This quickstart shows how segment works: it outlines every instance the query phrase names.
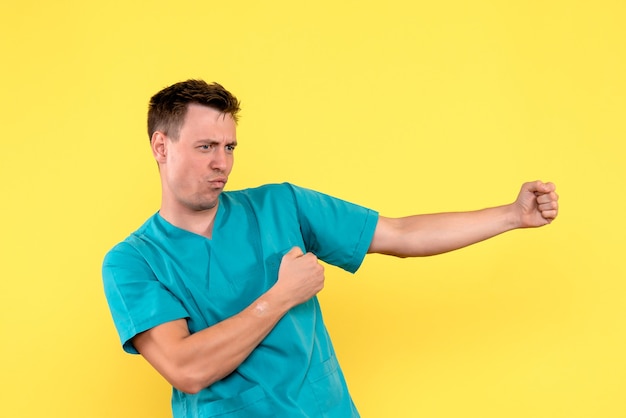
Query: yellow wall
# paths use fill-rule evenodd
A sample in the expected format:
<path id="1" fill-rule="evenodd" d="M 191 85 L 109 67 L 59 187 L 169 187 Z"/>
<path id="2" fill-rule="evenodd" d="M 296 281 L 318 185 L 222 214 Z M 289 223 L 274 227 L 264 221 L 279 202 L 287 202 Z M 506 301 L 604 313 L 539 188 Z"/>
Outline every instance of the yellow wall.
<path id="1" fill-rule="evenodd" d="M 547 229 L 515 232 L 461 251 L 433 258 L 402 260 L 371 255 L 355 277 L 329 267 L 326 287 L 321 296 L 326 319 L 355 400 L 364 417 L 626 418 L 626 271 L 623 260 L 625 226 L 626 7 L 622 1 L 378 1 L 256 2 L 120 1 L 98 2 L 24 0 L 3 5 L 0 17 L 1 96 L 0 211 L 1 417 L 169 417 L 169 386 L 139 358 L 122 353 L 101 291 L 100 266 L 104 253 L 158 209 L 159 189 L 156 167 L 149 152 L 144 119 L 149 96 L 166 85 L 191 77 L 220 81 L 243 101 L 236 165 L 230 189 L 286 180 L 373 207 L 390 216 L 433 211 L 473 209 L 512 201 L 521 182 L 538 178 L 557 182 L 561 197 L 562 217 Z"/>

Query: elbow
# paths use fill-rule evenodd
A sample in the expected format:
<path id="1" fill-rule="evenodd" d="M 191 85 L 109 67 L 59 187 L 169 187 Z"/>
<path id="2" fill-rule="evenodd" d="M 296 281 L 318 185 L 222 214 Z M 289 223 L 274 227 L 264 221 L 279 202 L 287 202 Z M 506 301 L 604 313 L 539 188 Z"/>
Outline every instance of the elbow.
<path id="1" fill-rule="evenodd" d="M 182 382 L 184 381 L 174 382 L 170 381 L 173 387 L 179 391 L 187 394 L 194 395 L 198 393 L 207 386 L 200 385 L 196 382 Z"/>
<path id="2" fill-rule="evenodd" d="M 182 376 L 178 376 L 167 379 L 172 386 L 179 391 L 189 394 L 193 395 L 198 393 L 204 388 L 202 384 L 197 380 Z"/>
<path id="3" fill-rule="evenodd" d="M 176 369 L 176 372 L 167 377 L 168 382 L 175 388 L 180 391 L 189 394 L 196 394 L 218 381 L 222 379 L 232 372 L 232 370 L 220 368 L 221 367 L 208 367 L 202 368 L 197 365 L 190 365 L 181 366 Z"/>
<path id="4" fill-rule="evenodd" d="M 193 395 L 199 393 L 199 392 L 213 384 L 218 379 L 214 379 L 200 378 L 199 376 L 189 373 L 180 372 L 175 375 L 171 376 L 167 379 L 170 384 L 176 389 L 182 392 Z"/>
<path id="5" fill-rule="evenodd" d="M 198 368 L 191 365 L 181 365 L 183 366 L 174 367 L 170 369 L 169 373 L 163 375 L 166 379 L 175 389 L 188 394 L 196 394 L 221 379 L 217 370 L 199 370 Z"/>

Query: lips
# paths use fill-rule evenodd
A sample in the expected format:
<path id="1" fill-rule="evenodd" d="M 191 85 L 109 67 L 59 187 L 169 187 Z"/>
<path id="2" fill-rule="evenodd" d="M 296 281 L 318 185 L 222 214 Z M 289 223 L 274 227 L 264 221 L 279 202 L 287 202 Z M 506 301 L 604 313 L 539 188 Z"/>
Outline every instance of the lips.
<path id="1" fill-rule="evenodd" d="M 227 181 L 227 178 L 225 177 L 220 177 L 212 179 L 211 179 L 207 182 L 210 184 L 215 187 L 223 188 L 225 185 Z"/>

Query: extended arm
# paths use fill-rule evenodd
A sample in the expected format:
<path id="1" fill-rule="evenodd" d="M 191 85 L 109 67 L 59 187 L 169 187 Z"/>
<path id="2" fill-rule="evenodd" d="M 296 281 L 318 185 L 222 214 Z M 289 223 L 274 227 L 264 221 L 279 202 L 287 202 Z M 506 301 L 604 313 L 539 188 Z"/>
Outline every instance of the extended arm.
<path id="1" fill-rule="evenodd" d="M 230 374 L 242 363 L 290 308 L 306 301 L 319 292 L 323 287 L 324 279 L 323 268 L 312 253 L 303 254 L 298 248 L 294 248 L 283 257 L 277 283 L 248 307 L 238 314 L 210 327 L 190 335 L 186 320 L 182 319 L 163 324 L 137 335 L 133 340 L 134 347 L 147 359 L 149 363 L 175 387 L 184 392 L 195 393 Z"/>
<path id="2" fill-rule="evenodd" d="M 558 197 L 553 184 L 537 181 L 524 184 L 515 202 L 507 205 L 469 212 L 444 213 L 412 216 L 401 218 L 390 218 L 380 217 L 369 252 L 405 257 L 426 256 L 444 253 L 476 243 L 513 229 L 543 226 L 554 220 L 558 213 Z"/>

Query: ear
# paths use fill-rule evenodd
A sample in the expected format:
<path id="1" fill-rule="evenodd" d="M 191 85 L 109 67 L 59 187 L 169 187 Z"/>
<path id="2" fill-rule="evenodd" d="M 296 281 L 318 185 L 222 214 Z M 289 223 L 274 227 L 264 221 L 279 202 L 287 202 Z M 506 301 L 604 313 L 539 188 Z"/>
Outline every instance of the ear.
<path id="1" fill-rule="evenodd" d="M 156 161 L 160 164 L 165 163 L 167 154 L 167 147 L 168 143 L 166 135 L 160 131 L 155 131 L 152 136 L 151 141 L 151 147 L 153 155 Z"/>

